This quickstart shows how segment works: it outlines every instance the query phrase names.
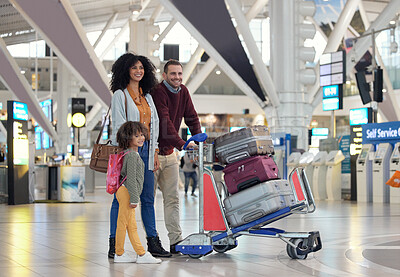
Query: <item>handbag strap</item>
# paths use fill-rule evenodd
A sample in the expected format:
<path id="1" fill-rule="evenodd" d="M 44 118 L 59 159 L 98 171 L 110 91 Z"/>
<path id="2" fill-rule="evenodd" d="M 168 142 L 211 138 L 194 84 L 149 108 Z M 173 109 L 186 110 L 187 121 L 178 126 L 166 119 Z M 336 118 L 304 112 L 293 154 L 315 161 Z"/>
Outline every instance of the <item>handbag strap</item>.
<path id="1" fill-rule="evenodd" d="M 102 124 L 102 126 L 97 138 L 96 143 L 97 144 L 99 143 L 101 135 L 103 131 L 105 124 L 105 123 L 109 117 L 109 113 L 111 108 L 111 103 L 109 107 L 109 108 Z M 126 121 L 127 119 L 127 98 L 125 92 L 123 91 L 125 98 L 125 109 Z"/>

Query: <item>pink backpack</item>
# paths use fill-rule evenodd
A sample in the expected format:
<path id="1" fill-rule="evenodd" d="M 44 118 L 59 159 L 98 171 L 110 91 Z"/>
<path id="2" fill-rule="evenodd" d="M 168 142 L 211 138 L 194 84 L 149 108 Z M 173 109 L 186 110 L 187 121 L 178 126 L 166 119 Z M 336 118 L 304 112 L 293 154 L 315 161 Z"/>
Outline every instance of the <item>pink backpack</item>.
<path id="1" fill-rule="evenodd" d="M 131 151 L 123 153 L 123 152 L 116 154 L 110 154 L 108 164 L 107 170 L 106 185 L 106 191 L 110 194 L 114 194 L 118 190 L 122 183 L 126 180 L 126 175 L 125 177 L 121 182 L 120 179 L 121 171 L 123 164 L 123 159 L 125 155 Z"/>

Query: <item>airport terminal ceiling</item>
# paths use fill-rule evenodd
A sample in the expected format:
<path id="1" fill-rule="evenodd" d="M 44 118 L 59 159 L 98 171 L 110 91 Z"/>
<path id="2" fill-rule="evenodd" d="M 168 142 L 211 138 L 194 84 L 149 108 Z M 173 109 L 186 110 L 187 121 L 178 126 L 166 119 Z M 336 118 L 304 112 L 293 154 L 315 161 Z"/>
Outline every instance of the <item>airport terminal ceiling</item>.
<path id="1" fill-rule="evenodd" d="M 130 10 L 134 4 L 142 3 L 142 6 L 146 6 L 139 18 L 149 19 L 153 13 L 160 5 L 158 0 L 70 0 L 71 5 L 77 14 L 86 32 L 99 31 L 103 29 L 114 13 L 118 14 L 114 22 L 112 23 L 111 28 L 121 28 L 127 21 L 131 14 Z M 32 28 L 12 5 L 8 0 L 0 0 L 0 35 L 5 41 L 7 45 L 16 44 L 35 40 L 35 34 Z M 373 21 L 391 0 L 362 0 L 363 4 L 370 21 Z M 160 22 L 171 21 L 173 16 L 163 9 L 157 19 Z M 244 11 L 250 9 L 257 0 L 240 0 Z M 331 1 L 319 0 L 314 0 L 317 5 L 329 7 Z M 268 13 L 268 4 L 262 12 L 256 16 L 260 18 L 265 18 Z M 347 1 L 343 0 L 343 4 Z"/>

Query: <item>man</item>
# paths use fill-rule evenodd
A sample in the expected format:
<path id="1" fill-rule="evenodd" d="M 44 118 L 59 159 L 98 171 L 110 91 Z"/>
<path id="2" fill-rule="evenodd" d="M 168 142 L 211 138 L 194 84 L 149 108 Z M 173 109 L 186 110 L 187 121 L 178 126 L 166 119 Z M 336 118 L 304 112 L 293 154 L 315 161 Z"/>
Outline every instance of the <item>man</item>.
<path id="1" fill-rule="evenodd" d="M 178 60 L 170 60 L 164 65 L 163 81 L 157 86 L 152 95 L 158 114 L 160 121 L 159 146 L 159 159 L 160 165 L 159 170 L 155 172 L 155 185 L 160 187 L 163 196 L 164 212 L 164 218 L 170 242 L 170 252 L 174 254 L 178 253 L 175 249 L 176 244 L 183 240 L 180 226 L 178 185 L 179 181 L 179 167 L 177 158 L 174 152 L 174 148 L 181 150 L 185 142 L 179 135 L 180 127 L 183 117 L 193 136 L 201 132 L 201 128 L 200 123 L 188 90 L 182 83 L 182 66 Z M 190 142 L 189 146 L 194 147 L 194 142 Z"/>

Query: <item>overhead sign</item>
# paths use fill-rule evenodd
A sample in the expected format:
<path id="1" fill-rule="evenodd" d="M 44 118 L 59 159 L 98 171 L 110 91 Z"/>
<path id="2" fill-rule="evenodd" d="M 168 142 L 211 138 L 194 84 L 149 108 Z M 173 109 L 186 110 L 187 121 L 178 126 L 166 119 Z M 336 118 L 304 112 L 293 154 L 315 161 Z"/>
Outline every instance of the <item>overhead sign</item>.
<path id="1" fill-rule="evenodd" d="M 367 124 L 372 122 L 372 108 L 368 107 L 369 108 L 365 108 L 351 109 L 349 115 L 349 122 L 351 126 L 354 125 L 360 125 Z"/>
<path id="2" fill-rule="evenodd" d="M 322 91 L 323 93 L 322 107 L 323 111 L 329 111 L 341 109 L 343 108 L 343 85 L 341 84 L 339 85 L 334 85 L 324 86 Z"/>
<path id="3" fill-rule="evenodd" d="M 312 128 L 312 136 L 328 136 L 329 134 L 329 128 Z"/>
<path id="4" fill-rule="evenodd" d="M 393 143 L 400 141 L 400 121 L 395 121 L 397 122 L 375 123 L 367 124 L 363 125 L 362 136 L 364 144 L 368 143 L 375 144 L 382 143 L 386 142 Z"/>
<path id="5" fill-rule="evenodd" d="M 345 69 L 345 63 L 346 57 L 345 51 L 339 51 L 332 53 L 326 53 L 321 56 L 320 61 L 320 85 L 321 87 L 339 84 L 343 84 L 346 78 Z"/>
<path id="6" fill-rule="evenodd" d="M 14 101 L 13 104 L 13 119 L 18 120 L 22 120 L 27 121 L 28 119 L 28 107 L 26 103 L 25 103 Z"/>

